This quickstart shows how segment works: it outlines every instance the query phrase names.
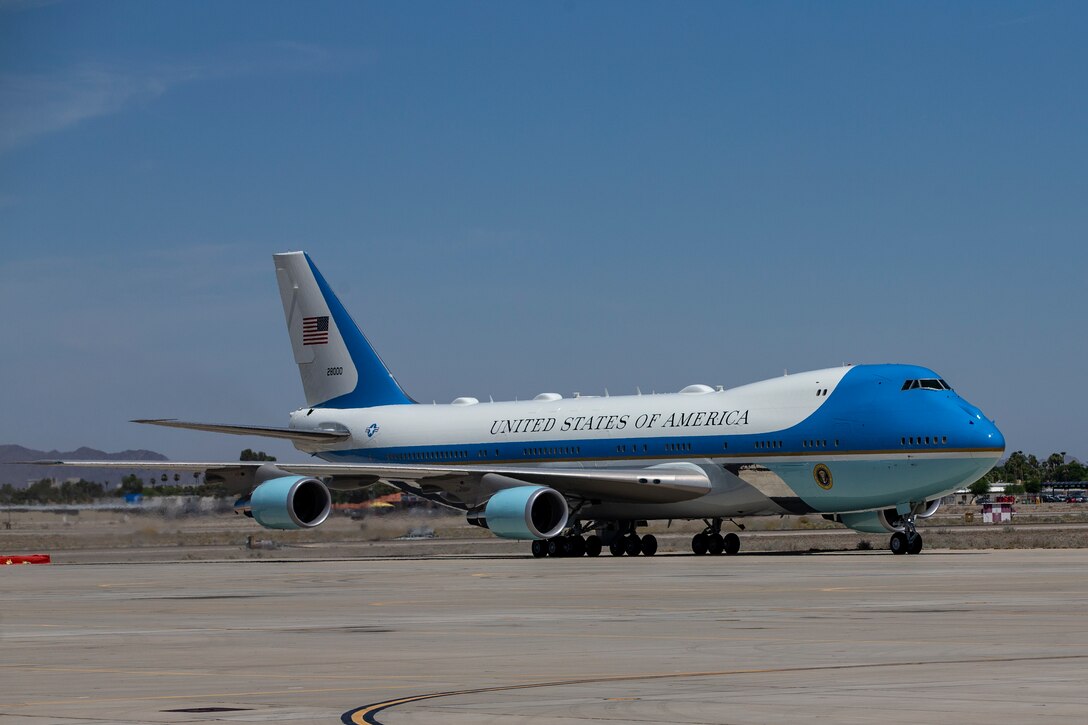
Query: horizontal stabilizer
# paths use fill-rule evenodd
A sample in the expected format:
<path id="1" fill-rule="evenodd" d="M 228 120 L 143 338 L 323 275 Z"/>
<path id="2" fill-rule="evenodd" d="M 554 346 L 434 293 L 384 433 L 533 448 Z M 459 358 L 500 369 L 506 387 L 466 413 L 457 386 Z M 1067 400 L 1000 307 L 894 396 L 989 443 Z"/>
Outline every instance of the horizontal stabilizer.
<path id="1" fill-rule="evenodd" d="M 350 439 L 350 432 L 345 428 L 318 430 L 301 430 L 278 427 L 232 425 L 228 424 L 213 424 L 181 421 L 174 419 L 138 419 L 131 422 L 175 428 L 241 435 L 258 436 L 309 442 L 335 442 Z"/>

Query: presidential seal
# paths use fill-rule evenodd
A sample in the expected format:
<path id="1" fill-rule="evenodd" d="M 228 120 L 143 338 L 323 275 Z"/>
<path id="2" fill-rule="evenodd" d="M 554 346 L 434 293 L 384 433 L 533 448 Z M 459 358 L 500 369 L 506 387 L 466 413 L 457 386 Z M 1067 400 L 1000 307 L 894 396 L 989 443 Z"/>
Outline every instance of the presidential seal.
<path id="1" fill-rule="evenodd" d="M 827 465 L 823 464 L 817 464 L 813 470 L 813 477 L 818 486 L 825 490 L 830 490 L 833 485 L 833 480 L 831 472 Z"/>

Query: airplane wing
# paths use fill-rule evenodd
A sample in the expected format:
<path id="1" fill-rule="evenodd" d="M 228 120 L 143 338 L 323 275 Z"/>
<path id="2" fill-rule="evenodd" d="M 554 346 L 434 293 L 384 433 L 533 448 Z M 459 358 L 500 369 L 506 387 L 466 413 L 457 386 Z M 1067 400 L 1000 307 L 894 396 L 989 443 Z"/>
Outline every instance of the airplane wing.
<path id="1" fill-rule="evenodd" d="M 82 461 L 40 460 L 26 463 L 41 465 L 143 470 L 203 472 L 208 482 L 223 483 L 232 491 L 245 492 L 269 476 L 258 475 L 262 465 L 284 473 L 326 479 L 333 490 L 347 490 L 363 487 L 380 481 L 395 484 L 404 484 L 425 494 L 442 493 L 445 501 L 470 507 L 481 503 L 499 490 L 526 485 L 546 485 L 572 498 L 640 503 L 670 503 L 696 498 L 711 492 L 710 479 L 701 468 L 688 464 L 668 464 L 639 468 L 593 468 L 484 465 L 462 466 L 343 463 L 111 461 Z"/>
<path id="2" fill-rule="evenodd" d="M 350 437 L 350 432 L 342 426 L 331 424 L 327 429 L 305 430 L 277 427 L 232 425 L 228 424 L 215 424 L 181 421 L 174 419 L 137 419 L 130 422 L 183 429 L 252 436 L 258 436 L 309 442 L 334 442 L 346 440 Z"/>

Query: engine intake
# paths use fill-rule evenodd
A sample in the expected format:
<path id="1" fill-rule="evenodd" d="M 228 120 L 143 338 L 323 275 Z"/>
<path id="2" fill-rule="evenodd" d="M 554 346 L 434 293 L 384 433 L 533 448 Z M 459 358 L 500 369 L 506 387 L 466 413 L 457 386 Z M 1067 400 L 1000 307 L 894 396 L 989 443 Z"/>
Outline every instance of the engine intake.
<path id="1" fill-rule="evenodd" d="M 327 487 L 318 479 L 300 476 L 283 476 L 266 481 L 255 488 L 250 495 L 234 504 L 236 512 L 252 517 L 264 528 L 291 530 L 317 527 L 326 520 L 331 510 L 331 496 Z"/>
<path id="2" fill-rule="evenodd" d="M 557 490 L 544 486 L 520 486 L 500 491 L 492 496 L 483 507 L 468 512 L 468 523 L 488 528 L 499 537 L 514 539 L 546 539 L 556 536 L 566 527 L 569 511 L 565 498 Z"/>

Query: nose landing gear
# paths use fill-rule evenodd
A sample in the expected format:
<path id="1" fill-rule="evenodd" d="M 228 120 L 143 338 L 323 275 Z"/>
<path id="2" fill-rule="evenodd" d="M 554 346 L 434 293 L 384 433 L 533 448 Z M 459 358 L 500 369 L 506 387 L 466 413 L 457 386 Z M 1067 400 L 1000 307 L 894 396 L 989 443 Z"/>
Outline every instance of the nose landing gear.
<path id="1" fill-rule="evenodd" d="M 892 536 L 889 543 L 889 547 L 893 554 L 897 555 L 908 554 L 916 555 L 922 551 L 923 545 L 922 537 L 917 531 L 915 524 L 915 517 L 913 513 L 909 515 L 904 516 L 902 520 L 905 530 L 895 532 Z"/>

